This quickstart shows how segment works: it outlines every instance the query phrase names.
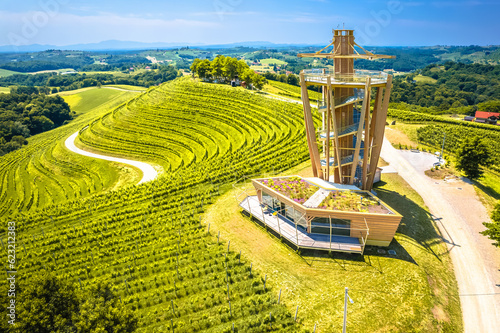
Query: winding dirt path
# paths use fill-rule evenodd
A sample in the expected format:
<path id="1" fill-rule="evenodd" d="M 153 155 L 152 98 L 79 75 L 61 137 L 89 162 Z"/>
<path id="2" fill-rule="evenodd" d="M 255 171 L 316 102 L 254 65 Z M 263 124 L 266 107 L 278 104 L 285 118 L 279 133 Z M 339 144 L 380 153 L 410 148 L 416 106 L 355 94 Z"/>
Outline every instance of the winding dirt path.
<path id="1" fill-rule="evenodd" d="M 459 289 L 465 333 L 496 333 L 500 332 L 500 249 L 494 247 L 487 238 L 478 233 L 485 228 L 481 223 L 488 220 L 488 213 L 479 200 L 471 184 L 462 180 L 457 180 L 449 182 L 431 179 L 425 175 L 424 171 L 429 169 L 433 165 L 426 166 L 424 160 L 430 158 L 423 153 L 412 153 L 408 151 L 400 151 L 394 148 L 388 140 L 384 139 L 381 157 L 398 171 L 399 175 L 415 189 L 424 200 L 440 230 L 444 241 L 447 245 L 452 260 Z"/>
<path id="2" fill-rule="evenodd" d="M 85 151 L 75 146 L 75 140 L 79 132 L 76 132 L 66 139 L 65 146 L 71 151 L 78 154 L 94 158 L 126 164 L 133 166 L 141 170 L 143 174 L 142 178 L 138 184 L 150 181 L 156 179 L 158 175 L 157 171 L 150 165 L 146 163 L 137 161 L 120 158 L 102 155 L 97 154 Z"/>

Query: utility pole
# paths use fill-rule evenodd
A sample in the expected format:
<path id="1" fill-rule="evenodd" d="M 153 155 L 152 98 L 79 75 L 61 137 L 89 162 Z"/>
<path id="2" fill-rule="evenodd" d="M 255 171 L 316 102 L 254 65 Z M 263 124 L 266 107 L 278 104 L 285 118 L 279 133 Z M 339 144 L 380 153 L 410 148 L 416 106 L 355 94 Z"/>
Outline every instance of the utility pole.
<path id="1" fill-rule="evenodd" d="M 346 329 L 347 313 L 347 299 L 348 301 L 348 298 L 352 305 L 353 303 L 353 301 L 348 294 L 348 287 L 345 287 L 345 291 L 344 308 L 343 326 L 343 328 L 342 333 L 346 333 Z"/>
<path id="2" fill-rule="evenodd" d="M 444 150 L 445 141 L 446 137 L 446 132 L 443 132 L 444 134 L 442 148 L 440 158 L 440 163 L 441 161 L 443 156 Z"/>

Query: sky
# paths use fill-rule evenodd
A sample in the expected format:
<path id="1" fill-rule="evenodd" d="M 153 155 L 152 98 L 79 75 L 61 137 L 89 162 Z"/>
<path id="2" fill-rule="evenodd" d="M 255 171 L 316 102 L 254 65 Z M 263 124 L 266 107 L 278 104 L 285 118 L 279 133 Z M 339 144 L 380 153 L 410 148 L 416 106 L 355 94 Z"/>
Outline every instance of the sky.
<path id="1" fill-rule="evenodd" d="M 500 45 L 500 39 L 500 0 L 444 1 L 422 0 L 409 1 L 401 0 L 285 0 L 272 1 L 252 0 L 142 0 L 0 0 L 0 45 L 18 45 L 43 44 L 60 46 L 87 43 L 95 43 L 108 40 L 177 43 L 189 45 L 204 44 L 220 44 L 253 41 L 266 41 L 275 43 L 327 45 L 332 37 L 332 29 L 337 28 L 355 29 L 356 43 L 368 46 L 482 45 Z"/>

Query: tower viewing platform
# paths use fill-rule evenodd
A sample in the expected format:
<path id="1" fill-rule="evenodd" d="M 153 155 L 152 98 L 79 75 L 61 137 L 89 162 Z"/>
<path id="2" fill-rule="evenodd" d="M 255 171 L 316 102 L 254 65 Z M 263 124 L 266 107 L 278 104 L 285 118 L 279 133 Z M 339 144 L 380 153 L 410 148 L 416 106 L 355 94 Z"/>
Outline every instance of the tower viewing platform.
<path id="1" fill-rule="evenodd" d="M 313 69 L 305 69 L 301 72 L 305 80 L 308 85 L 328 85 L 328 78 L 330 78 L 330 85 L 335 87 L 364 88 L 367 78 L 370 78 L 372 87 L 376 87 L 385 86 L 389 75 L 385 72 L 365 70 L 354 70 L 354 73 L 348 74 L 338 73 L 332 68 L 317 68 Z"/>
<path id="2" fill-rule="evenodd" d="M 254 193 L 249 194 L 244 191 L 237 198 L 241 208 L 298 248 L 356 253 L 362 254 L 366 245 L 389 246 L 402 218 L 397 212 L 378 199 L 371 191 L 377 170 L 377 166 L 383 141 L 386 119 L 392 83 L 392 76 L 380 71 L 354 69 L 354 59 L 386 59 L 395 57 L 388 55 L 375 55 L 354 42 L 354 30 L 334 30 L 334 35 L 330 44 L 315 53 L 300 53 L 298 57 L 314 57 L 333 60 L 333 67 L 305 69 L 300 72 L 300 81 L 305 130 L 311 161 L 313 177 L 303 178 L 298 176 L 252 179 Z M 308 88 L 311 84 L 321 89 L 321 98 L 317 101 L 318 111 L 322 119 L 321 125 L 313 117 L 311 102 Z"/>

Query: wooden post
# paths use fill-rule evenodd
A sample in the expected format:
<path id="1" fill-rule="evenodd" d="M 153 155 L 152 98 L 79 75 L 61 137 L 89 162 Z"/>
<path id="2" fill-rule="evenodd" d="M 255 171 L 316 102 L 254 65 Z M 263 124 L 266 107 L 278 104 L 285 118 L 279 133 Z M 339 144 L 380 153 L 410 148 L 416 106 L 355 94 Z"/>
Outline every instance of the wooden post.
<path id="1" fill-rule="evenodd" d="M 341 183 L 341 156 L 339 146 L 339 141 L 338 134 L 340 129 L 339 125 L 337 121 L 336 111 L 335 98 L 331 98 L 331 104 L 332 120 L 334 135 L 334 149 L 335 147 L 334 154 L 334 183 Z M 330 94 L 332 93 L 331 86 L 330 88 Z M 335 166 L 336 162 L 337 166 Z"/>
<path id="2" fill-rule="evenodd" d="M 353 184 L 356 170 L 359 159 L 363 130 L 364 123 L 367 110 L 369 114 L 370 100 L 370 91 L 371 77 L 367 77 L 365 85 L 365 92 L 364 97 L 358 129 L 356 136 L 357 136 L 355 149 L 353 157 L 353 163 L 351 167 L 351 174 L 349 182 L 351 185 Z M 365 145 L 367 144 L 365 141 Z M 366 137 L 365 140 L 366 142 Z"/>
<path id="3" fill-rule="evenodd" d="M 313 167 L 313 172 L 314 176 L 323 179 L 323 173 L 321 168 L 320 159 L 319 153 L 316 140 L 316 136 L 313 118 L 312 118 L 310 102 L 308 95 L 304 72 L 300 74 L 301 82 L 301 92 L 303 105 L 304 115 L 304 119 L 306 127 L 306 131 L 310 154 Z"/>
<path id="4" fill-rule="evenodd" d="M 371 150 L 371 144 L 372 146 L 371 139 L 372 134 L 371 132 L 372 122 L 370 118 L 370 107 L 368 107 L 365 117 L 365 132 L 364 139 L 365 137 L 364 146 L 364 153 L 362 167 L 362 177 L 361 175 L 362 183 L 362 189 L 366 191 L 367 185 L 367 181 L 368 163 L 369 157 Z M 371 94 L 371 88 L 370 91 Z M 378 94 L 378 89 L 377 92 Z"/>
<path id="5" fill-rule="evenodd" d="M 380 154 L 383 142 L 385 126 L 385 122 L 392 84 L 392 75 L 389 75 L 387 79 L 386 88 L 385 90 L 383 104 L 381 108 L 377 113 L 377 118 L 373 120 L 376 122 L 374 131 L 372 155 L 370 161 L 370 169 L 368 178 L 367 183 L 367 190 L 371 190 L 373 183 L 377 166 L 377 164 Z"/>
<path id="6" fill-rule="evenodd" d="M 326 119 L 327 123 L 326 130 L 326 156 L 326 181 L 329 181 L 330 173 L 330 137 L 331 109 L 331 96 L 330 92 L 331 82 L 331 76 L 327 76 L 327 89 L 328 93 L 327 100 L 327 105 L 326 109 L 327 115 Z"/>
<path id="7" fill-rule="evenodd" d="M 332 226 L 331 221 L 331 217 L 329 214 L 330 233 L 330 252 L 331 254 L 332 240 L 331 242 L 332 238 Z"/>

